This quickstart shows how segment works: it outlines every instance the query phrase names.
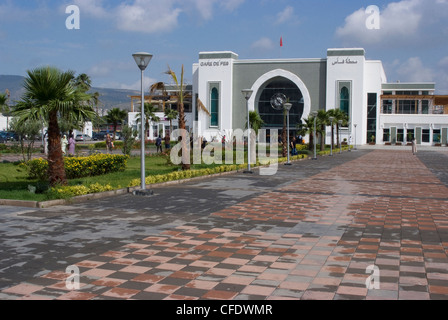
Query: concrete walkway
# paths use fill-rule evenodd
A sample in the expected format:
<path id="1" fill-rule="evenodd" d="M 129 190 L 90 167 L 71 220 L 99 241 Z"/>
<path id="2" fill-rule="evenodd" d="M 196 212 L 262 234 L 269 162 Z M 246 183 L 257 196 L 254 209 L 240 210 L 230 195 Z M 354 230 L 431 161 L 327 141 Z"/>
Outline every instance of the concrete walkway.
<path id="1" fill-rule="evenodd" d="M 291 167 L 281 165 L 278 174 L 272 177 L 238 174 L 156 189 L 153 198 L 136 198 L 130 194 L 77 205 L 39 210 L 8 207 L 0 207 L 0 299 L 140 299 L 144 300 L 229 299 L 236 300 L 263 299 L 448 299 L 448 183 L 447 154 L 433 150 L 421 150 L 416 157 L 409 150 L 368 149 L 362 148 L 356 151 L 294 163 Z M 81 288 L 70 291 L 66 285 L 66 268 L 73 265 L 79 267 Z M 370 275 L 372 280 L 370 290 L 365 284 Z"/>

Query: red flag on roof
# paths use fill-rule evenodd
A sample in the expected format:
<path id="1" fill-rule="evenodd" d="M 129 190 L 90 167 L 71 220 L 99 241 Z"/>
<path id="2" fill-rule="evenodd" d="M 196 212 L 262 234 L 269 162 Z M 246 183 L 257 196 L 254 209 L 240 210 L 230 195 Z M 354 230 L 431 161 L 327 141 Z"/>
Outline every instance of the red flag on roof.
<path id="1" fill-rule="evenodd" d="M 283 39 L 281 36 L 280 43 L 280 47 L 283 47 Z"/>

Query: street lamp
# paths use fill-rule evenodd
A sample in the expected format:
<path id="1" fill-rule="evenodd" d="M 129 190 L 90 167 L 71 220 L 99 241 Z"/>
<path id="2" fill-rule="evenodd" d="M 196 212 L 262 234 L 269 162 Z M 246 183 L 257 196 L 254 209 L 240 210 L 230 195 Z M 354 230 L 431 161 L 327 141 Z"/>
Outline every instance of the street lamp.
<path id="1" fill-rule="evenodd" d="M 354 150 L 357 150 L 357 124 L 354 124 L 355 132 L 355 141 Z"/>
<path id="2" fill-rule="evenodd" d="M 339 154 L 343 153 L 342 152 L 342 142 L 341 127 L 343 123 L 342 119 L 341 121 L 340 119 L 338 122 L 339 131 L 338 129 L 339 133 L 339 144 L 340 150 Z"/>
<path id="3" fill-rule="evenodd" d="M 348 125 L 349 130 L 348 141 L 348 150 L 349 152 L 353 151 L 351 149 L 351 137 L 352 131 L 351 122 L 349 122 Z"/>
<path id="4" fill-rule="evenodd" d="M 318 112 L 315 111 L 311 113 L 314 118 L 313 134 L 314 150 L 314 156 L 312 160 L 317 160 L 317 139 L 316 134 L 317 118 Z"/>
<path id="5" fill-rule="evenodd" d="M 287 138 L 288 148 L 287 163 L 284 164 L 287 165 L 292 165 L 290 161 L 290 132 L 289 128 L 290 122 L 290 111 L 292 107 L 292 104 L 290 103 L 285 103 L 284 106 L 284 108 L 287 112 Z"/>
<path id="6" fill-rule="evenodd" d="M 243 89 L 242 92 L 243 95 L 246 100 L 247 116 L 248 139 L 248 170 L 243 172 L 246 173 L 252 174 L 251 167 L 251 146 L 250 142 L 251 138 L 250 119 L 249 108 L 249 100 L 253 94 L 253 90 L 247 89 Z"/>
<path id="7" fill-rule="evenodd" d="M 145 52 L 140 52 L 133 54 L 133 56 L 138 66 L 141 71 L 141 190 L 134 192 L 134 195 L 152 195 L 153 193 L 152 191 L 146 190 L 146 186 L 145 177 L 146 179 L 145 170 L 145 120 L 144 103 L 145 99 L 144 94 L 144 72 L 147 67 L 152 59 L 153 55 Z"/>
<path id="8" fill-rule="evenodd" d="M 330 156 L 333 156 L 333 141 L 334 143 L 333 139 L 334 141 L 333 128 L 333 122 L 335 118 L 333 117 L 329 117 L 329 118 L 331 125 L 332 136 L 331 139 L 331 143 L 329 144 L 331 144 L 330 148 L 331 146 Z"/>

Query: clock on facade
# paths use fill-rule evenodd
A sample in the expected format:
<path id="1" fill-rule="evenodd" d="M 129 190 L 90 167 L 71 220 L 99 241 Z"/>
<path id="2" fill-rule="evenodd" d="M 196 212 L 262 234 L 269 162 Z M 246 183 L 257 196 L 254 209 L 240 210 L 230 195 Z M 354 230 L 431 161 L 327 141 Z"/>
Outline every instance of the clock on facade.
<path id="1" fill-rule="evenodd" d="M 284 105 L 287 101 L 287 97 L 284 94 L 280 93 L 276 93 L 271 99 L 271 106 L 276 110 L 283 110 L 284 106 Z"/>

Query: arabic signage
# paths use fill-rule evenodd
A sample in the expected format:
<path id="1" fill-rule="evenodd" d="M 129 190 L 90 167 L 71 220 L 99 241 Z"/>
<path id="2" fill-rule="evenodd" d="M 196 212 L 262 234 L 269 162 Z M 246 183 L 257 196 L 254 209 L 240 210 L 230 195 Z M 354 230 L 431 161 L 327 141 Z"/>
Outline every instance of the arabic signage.
<path id="1" fill-rule="evenodd" d="M 353 60 L 348 57 L 349 58 L 343 59 L 337 58 L 337 60 L 332 63 L 333 66 L 338 65 L 342 65 L 346 64 L 351 65 L 358 64 L 358 62 L 357 60 Z"/>

